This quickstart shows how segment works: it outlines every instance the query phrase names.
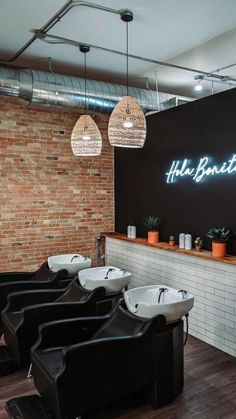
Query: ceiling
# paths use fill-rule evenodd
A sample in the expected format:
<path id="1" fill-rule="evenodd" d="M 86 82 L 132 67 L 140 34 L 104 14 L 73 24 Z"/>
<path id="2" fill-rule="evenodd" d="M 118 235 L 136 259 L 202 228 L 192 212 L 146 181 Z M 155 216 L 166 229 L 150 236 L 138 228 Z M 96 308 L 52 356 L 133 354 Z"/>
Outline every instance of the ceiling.
<path id="1" fill-rule="evenodd" d="M 236 0 L 230 0 L 114 0 L 92 0 L 93 3 L 116 9 L 130 9 L 134 15 L 134 20 L 129 25 L 129 50 L 131 54 L 193 68 L 203 71 L 210 72 L 221 67 L 233 64 L 236 60 L 235 54 L 236 36 Z M 31 29 L 43 26 L 66 2 L 65 0 L 7 0 L 0 2 L 0 60 L 9 60 L 19 48 L 32 36 Z M 78 7 L 73 9 L 48 33 L 120 51 L 125 51 L 125 24 L 120 20 L 119 15 L 85 7 Z M 150 87 L 155 89 L 155 71 L 160 91 L 182 95 L 200 97 L 212 93 L 212 87 L 211 82 L 203 81 L 204 90 L 196 94 L 193 88 L 195 84 L 194 77 L 197 73 L 169 68 L 148 62 L 129 59 L 130 85 L 141 87 L 145 87 L 145 78 L 148 77 Z M 68 74 L 83 76 L 83 57 L 78 48 L 66 45 L 54 45 L 36 40 L 24 54 L 10 65 L 48 70 L 48 57 L 52 58 L 52 71 Z M 92 49 L 87 57 L 88 73 L 88 78 L 125 83 L 125 57 Z M 218 74 L 228 75 L 236 78 L 236 65 Z M 232 87 L 221 83 L 214 83 L 213 91 L 217 92 Z"/>

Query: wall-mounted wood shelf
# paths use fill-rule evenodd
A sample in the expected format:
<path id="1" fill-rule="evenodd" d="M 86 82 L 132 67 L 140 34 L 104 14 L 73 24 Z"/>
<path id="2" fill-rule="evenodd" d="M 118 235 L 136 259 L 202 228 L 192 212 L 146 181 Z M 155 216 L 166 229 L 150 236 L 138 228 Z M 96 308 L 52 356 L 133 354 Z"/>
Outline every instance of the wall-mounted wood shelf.
<path id="1" fill-rule="evenodd" d="M 143 238 L 130 239 L 127 236 L 120 233 L 110 232 L 106 232 L 101 234 L 108 237 L 125 241 L 131 242 L 142 245 L 157 248 L 163 250 L 169 251 L 200 258 L 227 264 L 236 265 L 236 256 L 227 255 L 225 258 L 219 258 L 213 257 L 210 251 L 203 250 L 199 252 L 195 250 L 189 250 L 181 249 L 177 246 L 171 246 L 165 242 L 161 242 L 154 244 L 148 243 L 147 239 Z"/>

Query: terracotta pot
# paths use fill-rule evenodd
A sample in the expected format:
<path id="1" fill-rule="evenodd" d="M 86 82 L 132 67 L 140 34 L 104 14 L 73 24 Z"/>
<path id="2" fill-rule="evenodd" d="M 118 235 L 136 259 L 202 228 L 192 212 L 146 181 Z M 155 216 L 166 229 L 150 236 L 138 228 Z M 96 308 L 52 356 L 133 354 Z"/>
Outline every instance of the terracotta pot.
<path id="1" fill-rule="evenodd" d="M 225 257 L 226 253 L 226 243 L 220 243 L 212 242 L 212 256 L 221 258 Z"/>
<path id="2" fill-rule="evenodd" d="M 169 240 L 169 246 L 174 246 L 175 245 L 175 241 L 173 240 Z"/>
<path id="3" fill-rule="evenodd" d="M 157 231 L 149 231 L 148 234 L 148 242 L 151 243 L 155 243 L 159 242 L 159 232 Z"/>

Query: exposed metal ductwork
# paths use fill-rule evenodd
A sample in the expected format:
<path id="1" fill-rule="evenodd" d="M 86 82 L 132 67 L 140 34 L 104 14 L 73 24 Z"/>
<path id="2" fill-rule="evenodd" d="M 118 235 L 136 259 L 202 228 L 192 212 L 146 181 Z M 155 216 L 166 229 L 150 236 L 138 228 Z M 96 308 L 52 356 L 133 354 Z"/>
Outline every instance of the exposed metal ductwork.
<path id="1" fill-rule="evenodd" d="M 0 67 L 0 95 L 16 97 L 32 104 L 48 106 L 52 107 L 57 106 L 68 108 L 75 108 L 82 109 L 85 105 L 85 100 L 84 91 L 85 83 L 84 79 L 70 76 L 53 73 L 28 69 L 13 69 L 4 67 Z M 87 109 L 92 112 L 106 113 L 110 114 L 117 103 L 126 93 L 126 86 L 112 83 L 91 80 L 87 80 Z M 161 110 L 174 106 L 167 105 L 174 96 L 160 92 L 157 102 L 157 92 L 148 89 L 144 89 L 129 87 L 129 94 L 137 99 L 139 103 L 145 112 L 158 111 L 158 102 Z"/>

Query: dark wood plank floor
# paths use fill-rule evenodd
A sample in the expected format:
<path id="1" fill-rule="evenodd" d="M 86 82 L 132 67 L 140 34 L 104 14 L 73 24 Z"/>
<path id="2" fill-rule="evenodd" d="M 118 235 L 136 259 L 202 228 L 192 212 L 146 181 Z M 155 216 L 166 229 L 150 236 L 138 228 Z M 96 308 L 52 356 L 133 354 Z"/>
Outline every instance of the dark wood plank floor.
<path id="1" fill-rule="evenodd" d="M 110 406 L 91 415 L 87 415 L 85 419 L 181 419 L 236 419 L 236 359 L 193 337 L 189 337 L 189 340 L 185 350 L 185 385 L 182 394 L 172 403 L 164 407 L 155 410 L 138 399 L 128 399 Z M 15 396 L 30 394 L 35 391 L 32 379 L 26 379 L 26 371 L 20 371 L 9 376 L 0 378 L 0 419 L 9 419 L 4 408 L 5 401 Z"/>

